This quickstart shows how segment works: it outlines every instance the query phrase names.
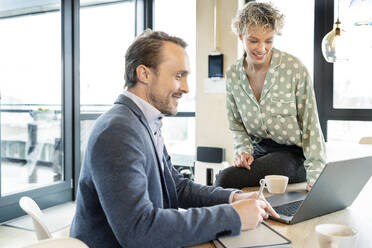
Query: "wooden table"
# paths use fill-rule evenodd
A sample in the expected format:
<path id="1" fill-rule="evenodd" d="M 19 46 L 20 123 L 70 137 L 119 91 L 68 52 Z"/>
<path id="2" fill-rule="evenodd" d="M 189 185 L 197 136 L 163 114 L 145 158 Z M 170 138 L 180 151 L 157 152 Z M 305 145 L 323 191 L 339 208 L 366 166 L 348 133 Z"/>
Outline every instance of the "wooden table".
<path id="1" fill-rule="evenodd" d="M 319 224 L 328 223 L 335 223 L 348 225 L 356 229 L 359 233 L 359 238 L 358 247 L 363 248 L 372 247 L 372 217 L 371 213 L 372 193 L 372 181 L 371 178 L 353 204 L 348 208 L 329 214 L 292 225 L 287 225 L 273 221 L 268 221 L 272 227 L 292 241 L 294 247 L 308 248 L 313 247 L 317 247 L 317 243 L 315 231 L 315 226 Z"/>
<path id="2" fill-rule="evenodd" d="M 329 214 L 292 225 L 288 225 L 270 220 L 266 220 L 268 224 L 280 233 L 292 241 L 293 247 L 298 248 L 318 248 L 315 231 L 315 226 L 319 224 L 328 223 L 344 224 L 355 228 L 358 232 L 358 248 L 372 248 L 372 179 L 370 179 L 365 186 L 352 205 L 345 209 Z M 345 144 L 335 143 L 328 143 L 327 148 L 328 160 L 331 161 L 345 159 L 353 157 L 363 156 L 372 154 L 372 145 L 364 145 L 354 144 L 350 146 L 346 142 Z M 300 191 L 305 189 L 306 184 L 296 184 L 292 185 L 288 185 L 287 191 Z M 215 248 L 212 242 L 211 242 L 191 247 L 198 248 Z M 252 191 L 257 190 L 257 187 L 242 189 L 245 191 Z M 343 184 L 348 182 L 339 182 Z M 265 193 L 266 197 L 268 194 L 266 191 Z"/>
<path id="3" fill-rule="evenodd" d="M 333 223 L 349 225 L 354 228 L 359 232 L 358 243 L 358 248 L 372 248 L 372 212 L 371 208 L 372 202 L 372 180 L 371 178 L 351 206 L 343 210 L 315 218 L 292 225 L 288 225 L 270 220 L 266 220 L 268 224 L 280 233 L 292 241 L 293 247 L 298 248 L 312 248 L 317 247 L 317 243 L 315 231 L 315 226 L 319 224 L 328 223 Z M 212 242 L 211 242 L 191 247 L 198 248 L 215 248 Z"/>

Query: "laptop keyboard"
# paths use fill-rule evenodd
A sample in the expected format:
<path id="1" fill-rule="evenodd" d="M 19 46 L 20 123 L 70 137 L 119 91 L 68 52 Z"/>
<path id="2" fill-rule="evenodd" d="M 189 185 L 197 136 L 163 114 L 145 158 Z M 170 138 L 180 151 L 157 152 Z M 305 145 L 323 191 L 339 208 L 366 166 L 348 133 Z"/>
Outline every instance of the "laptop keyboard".
<path id="1" fill-rule="evenodd" d="M 297 201 L 285 204 L 280 206 L 274 207 L 273 207 L 276 212 L 283 215 L 289 216 L 293 216 L 297 211 L 301 204 L 302 204 L 303 200 L 299 200 L 301 201 Z"/>

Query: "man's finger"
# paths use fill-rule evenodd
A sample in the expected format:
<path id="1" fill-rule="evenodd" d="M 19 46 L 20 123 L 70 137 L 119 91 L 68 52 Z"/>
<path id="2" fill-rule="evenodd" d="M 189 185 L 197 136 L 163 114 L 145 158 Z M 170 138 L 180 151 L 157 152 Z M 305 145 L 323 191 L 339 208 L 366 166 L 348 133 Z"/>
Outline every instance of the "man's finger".
<path id="1" fill-rule="evenodd" d="M 260 200 L 258 200 L 259 205 L 266 210 L 265 211 L 265 212 L 269 212 L 272 216 L 276 218 L 280 218 L 279 214 L 277 214 L 275 210 L 272 207 L 266 200 L 266 199 L 261 200 L 261 197 Z"/>
<path id="2" fill-rule="evenodd" d="M 262 200 L 261 199 L 257 200 L 257 202 L 258 206 L 264 209 L 266 209 L 266 208 L 268 204 L 265 200 Z"/>
<path id="3" fill-rule="evenodd" d="M 269 216 L 267 212 L 265 211 L 264 215 L 262 215 L 263 219 L 268 219 Z"/>
<path id="4" fill-rule="evenodd" d="M 264 217 L 260 216 L 258 223 L 259 224 L 263 222 L 263 218 Z"/>
<path id="5" fill-rule="evenodd" d="M 269 203 L 265 200 L 266 204 L 267 202 L 267 207 L 266 209 L 272 216 L 276 218 L 280 218 L 279 214 L 277 213 L 276 212 Z"/>
<path id="6" fill-rule="evenodd" d="M 267 216 L 267 213 L 264 208 L 259 208 L 260 215 L 263 219 L 264 218 Z"/>

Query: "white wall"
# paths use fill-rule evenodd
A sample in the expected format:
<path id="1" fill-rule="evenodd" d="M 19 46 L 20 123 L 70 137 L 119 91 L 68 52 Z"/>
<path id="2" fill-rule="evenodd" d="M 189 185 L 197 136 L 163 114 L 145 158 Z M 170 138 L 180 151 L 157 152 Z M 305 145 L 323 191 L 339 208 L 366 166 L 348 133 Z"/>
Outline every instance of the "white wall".
<path id="1" fill-rule="evenodd" d="M 197 40 L 197 45 L 196 52 L 197 56 L 196 73 L 196 146 L 205 146 L 222 147 L 226 149 L 226 160 L 231 163 L 234 155 L 232 139 L 232 134 L 228 128 L 227 113 L 225 103 L 225 94 L 221 93 L 215 94 L 209 94 L 204 92 L 204 81 L 208 76 L 208 53 L 214 50 L 214 45 L 213 41 L 214 37 L 214 0 L 197 0 L 197 12 L 196 16 L 197 30 L 196 36 Z M 238 8 L 238 0 L 217 0 L 217 49 L 224 54 L 224 72 L 237 58 L 238 45 L 237 38 L 231 30 L 231 23 L 232 19 L 235 15 Z"/>

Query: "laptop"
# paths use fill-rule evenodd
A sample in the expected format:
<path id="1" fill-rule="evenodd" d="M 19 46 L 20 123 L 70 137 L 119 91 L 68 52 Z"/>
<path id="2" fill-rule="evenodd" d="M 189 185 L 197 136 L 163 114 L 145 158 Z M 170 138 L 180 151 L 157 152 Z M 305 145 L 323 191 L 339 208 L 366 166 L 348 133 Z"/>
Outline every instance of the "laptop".
<path id="1" fill-rule="evenodd" d="M 308 193 L 296 192 L 289 192 L 284 194 L 271 196 L 266 198 L 267 200 L 277 212 L 280 216 L 280 218 L 269 217 L 272 219 L 287 224 L 293 224 L 343 209 L 351 205 L 370 178 L 372 174 L 372 156 L 359 158 L 327 163 L 323 170 L 311 189 Z"/>

